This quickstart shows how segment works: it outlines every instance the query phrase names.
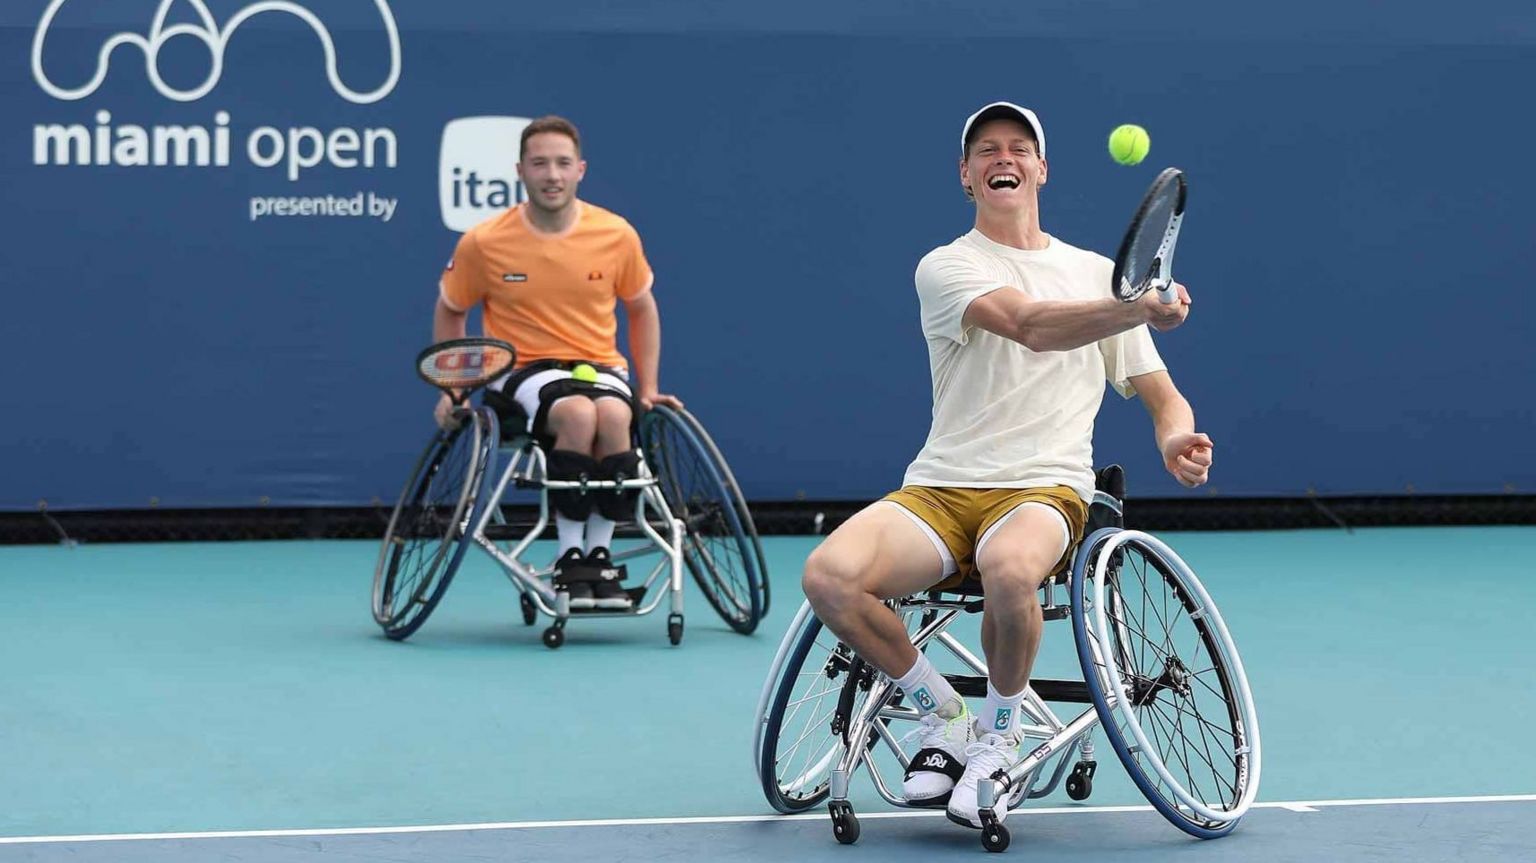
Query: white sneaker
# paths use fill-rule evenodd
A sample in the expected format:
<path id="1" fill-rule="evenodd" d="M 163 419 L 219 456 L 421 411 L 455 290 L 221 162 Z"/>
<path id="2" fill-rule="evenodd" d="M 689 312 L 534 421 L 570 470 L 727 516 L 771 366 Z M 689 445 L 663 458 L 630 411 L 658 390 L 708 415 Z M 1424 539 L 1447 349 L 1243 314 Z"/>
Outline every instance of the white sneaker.
<path id="1" fill-rule="evenodd" d="M 948 802 L 952 791 L 965 770 L 967 749 L 974 741 L 974 717 L 961 701 L 959 714 L 949 719 L 932 712 L 921 718 L 919 727 L 906 736 L 905 740 L 915 736 L 919 738 L 919 749 L 912 757 L 903 779 L 903 792 L 908 803 L 915 806 L 940 806 Z"/>
<path id="2" fill-rule="evenodd" d="M 994 773 L 1009 768 L 1018 760 L 1021 737 L 1017 732 L 1006 735 L 986 731 L 965 749 L 966 764 L 965 771 L 953 789 L 947 807 L 948 818 L 958 824 L 978 829 L 983 826 L 979 818 L 978 793 L 978 781 L 990 778 Z M 1003 791 L 994 804 L 993 810 L 999 822 L 1003 821 L 1007 813 L 1008 791 Z"/>

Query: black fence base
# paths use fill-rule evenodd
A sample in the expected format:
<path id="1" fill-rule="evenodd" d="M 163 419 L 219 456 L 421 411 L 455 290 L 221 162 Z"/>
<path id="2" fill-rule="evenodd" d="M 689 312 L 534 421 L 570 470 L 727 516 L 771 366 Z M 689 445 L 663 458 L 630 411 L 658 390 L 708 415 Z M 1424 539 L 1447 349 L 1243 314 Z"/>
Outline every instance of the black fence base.
<path id="1" fill-rule="evenodd" d="M 1260 530 L 1394 526 L 1486 525 L 1536 525 L 1536 495 L 1502 495 L 1182 499 L 1132 499 L 1126 503 L 1127 526 L 1153 531 Z M 272 540 L 295 539 L 376 539 L 382 537 L 391 512 L 385 507 L 262 508 L 34 511 L 0 513 L 0 544 Z M 829 533 L 868 502 L 825 501 L 754 502 L 753 517 L 762 535 L 812 535 Z M 532 525 L 537 513 L 532 506 L 507 506 L 504 511 L 512 524 Z"/>

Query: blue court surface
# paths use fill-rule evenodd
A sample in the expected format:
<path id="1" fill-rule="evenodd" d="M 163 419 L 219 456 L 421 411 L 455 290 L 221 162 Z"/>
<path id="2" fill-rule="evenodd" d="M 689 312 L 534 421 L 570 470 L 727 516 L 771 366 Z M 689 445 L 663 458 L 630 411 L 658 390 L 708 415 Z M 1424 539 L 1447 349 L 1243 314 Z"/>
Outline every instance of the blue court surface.
<path id="1" fill-rule="evenodd" d="M 978 836 L 929 813 L 890 810 L 855 776 L 852 799 L 864 827 L 857 846 L 837 846 L 823 811 L 788 818 L 770 813 L 751 765 L 752 721 L 762 679 L 798 603 L 799 568 L 816 537 L 764 539 L 775 588 L 773 609 L 755 636 L 733 634 L 690 586 L 684 643 L 667 645 L 664 616 L 571 622 L 565 647 L 550 652 L 518 617 L 516 591 L 476 554 L 425 627 L 403 644 L 383 639 L 367 612 L 374 543 L 337 541 L 0 548 L 0 861 L 383 860 L 397 861 L 930 859 L 934 854 L 983 854 Z M 1227 839 L 1191 840 L 1150 811 L 1105 746 L 1092 799 L 1077 805 L 1058 795 L 1010 814 L 1011 854 L 1027 859 L 1244 860 L 1536 860 L 1536 751 L 1524 745 L 1536 707 L 1529 615 L 1536 602 L 1536 581 L 1520 572 L 1536 551 L 1536 528 L 1514 527 L 1164 534 L 1202 577 L 1233 630 L 1257 698 L 1266 748 L 1259 804 Z M 1070 624 L 1048 625 L 1040 674 L 1072 673 Z"/>

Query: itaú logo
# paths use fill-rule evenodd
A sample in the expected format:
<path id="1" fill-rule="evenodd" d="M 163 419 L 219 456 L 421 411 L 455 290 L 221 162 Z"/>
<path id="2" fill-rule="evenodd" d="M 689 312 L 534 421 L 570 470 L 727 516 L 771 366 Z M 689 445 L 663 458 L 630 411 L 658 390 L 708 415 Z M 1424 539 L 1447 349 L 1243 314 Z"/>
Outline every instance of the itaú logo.
<path id="1" fill-rule="evenodd" d="M 202 0 L 187 0 L 201 23 L 185 23 L 166 26 L 166 19 L 176 0 L 162 0 L 146 35 L 128 32 L 114 34 L 100 48 L 95 75 L 83 85 L 72 88 L 59 86 L 48 77 L 43 62 L 45 40 L 50 26 L 65 0 L 50 0 L 34 35 L 31 53 L 32 73 L 39 87 L 56 99 L 72 101 L 87 98 L 97 91 L 107 76 L 113 51 L 121 45 L 134 45 L 142 51 L 146 60 L 146 73 L 154 88 L 167 99 L 188 102 L 202 98 L 217 85 L 222 75 L 225 49 L 232 35 L 246 21 L 261 13 L 282 12 L 295 16 L 309 25 L 319 40 L 324 53 L 327 77 L 337 96 L 357 104 L 370 104 L 386 97 L 397 84 L 401 69 L 401 43 L 396 21 L 386 0 L 373 0 L 385 26 L 390 45 L 391 63 L 387 79 L 374 90 L 363 92 L 355 91 L 342 80 L 337 68 L 337 53 L 329 28 L 308 9 L 290 0 L 263 0 L 243 8 L 220 27 Z M 167 83 L 159 72 L 158 55 L 167 41 L 178 36 L 190 36 L 201 41 L 210 53 L 211 67 L 206 78 L 196 87 L 180 89 Z"/>

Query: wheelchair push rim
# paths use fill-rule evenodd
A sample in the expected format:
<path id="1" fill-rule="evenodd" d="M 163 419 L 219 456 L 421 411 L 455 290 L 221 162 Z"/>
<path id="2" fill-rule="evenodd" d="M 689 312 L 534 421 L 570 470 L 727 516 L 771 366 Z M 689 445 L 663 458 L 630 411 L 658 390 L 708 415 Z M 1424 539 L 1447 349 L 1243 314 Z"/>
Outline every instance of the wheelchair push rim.
<path id="1" fill-rule="evenodd" d="M 1240 657 L 1217 607 L 1189 567 L 1165 544 L 1144 532 L 1110 529 L 1097 531 L 1079 550 L 1072 591 L 1074 633 L 1085 680 L 1107 737 L 1142 794 L 1174 825 L 1199 838 L 1214 838 L 1230 832 L 1252 803 L 1261 777 L 1258 720 Z"/>
<path id="2" fill-rule="evenodd" d="M 485 498 L 491 473 L 489 467 L 497 442 L 496 423 L 486 410 L 478 409 L 457 429 L 436 432 L 417 462 L 392 513 L 381 548 L 375 574 L 372 607 L 374 619 L 391 639 L 403 640 L 421 626 L 439 603 L 464 555 L 470 540 L 469 529 Z"/>
<path id="3" fill-rule="evenodd" d="M 658 405 L 646 413 L 641 424 L 641 439 L 647 461 L 651 463 L 667 504 L 686 527 L 683 551 L 683 561 L 714 610 L 735 630 L 746 635 L 754 631 L 763 614 L 764 591 L 759 549 L 754 536 L 749 539 L 730 488 L 724 480 L 716 453 L 705 446 L 681 413 Z"/>

